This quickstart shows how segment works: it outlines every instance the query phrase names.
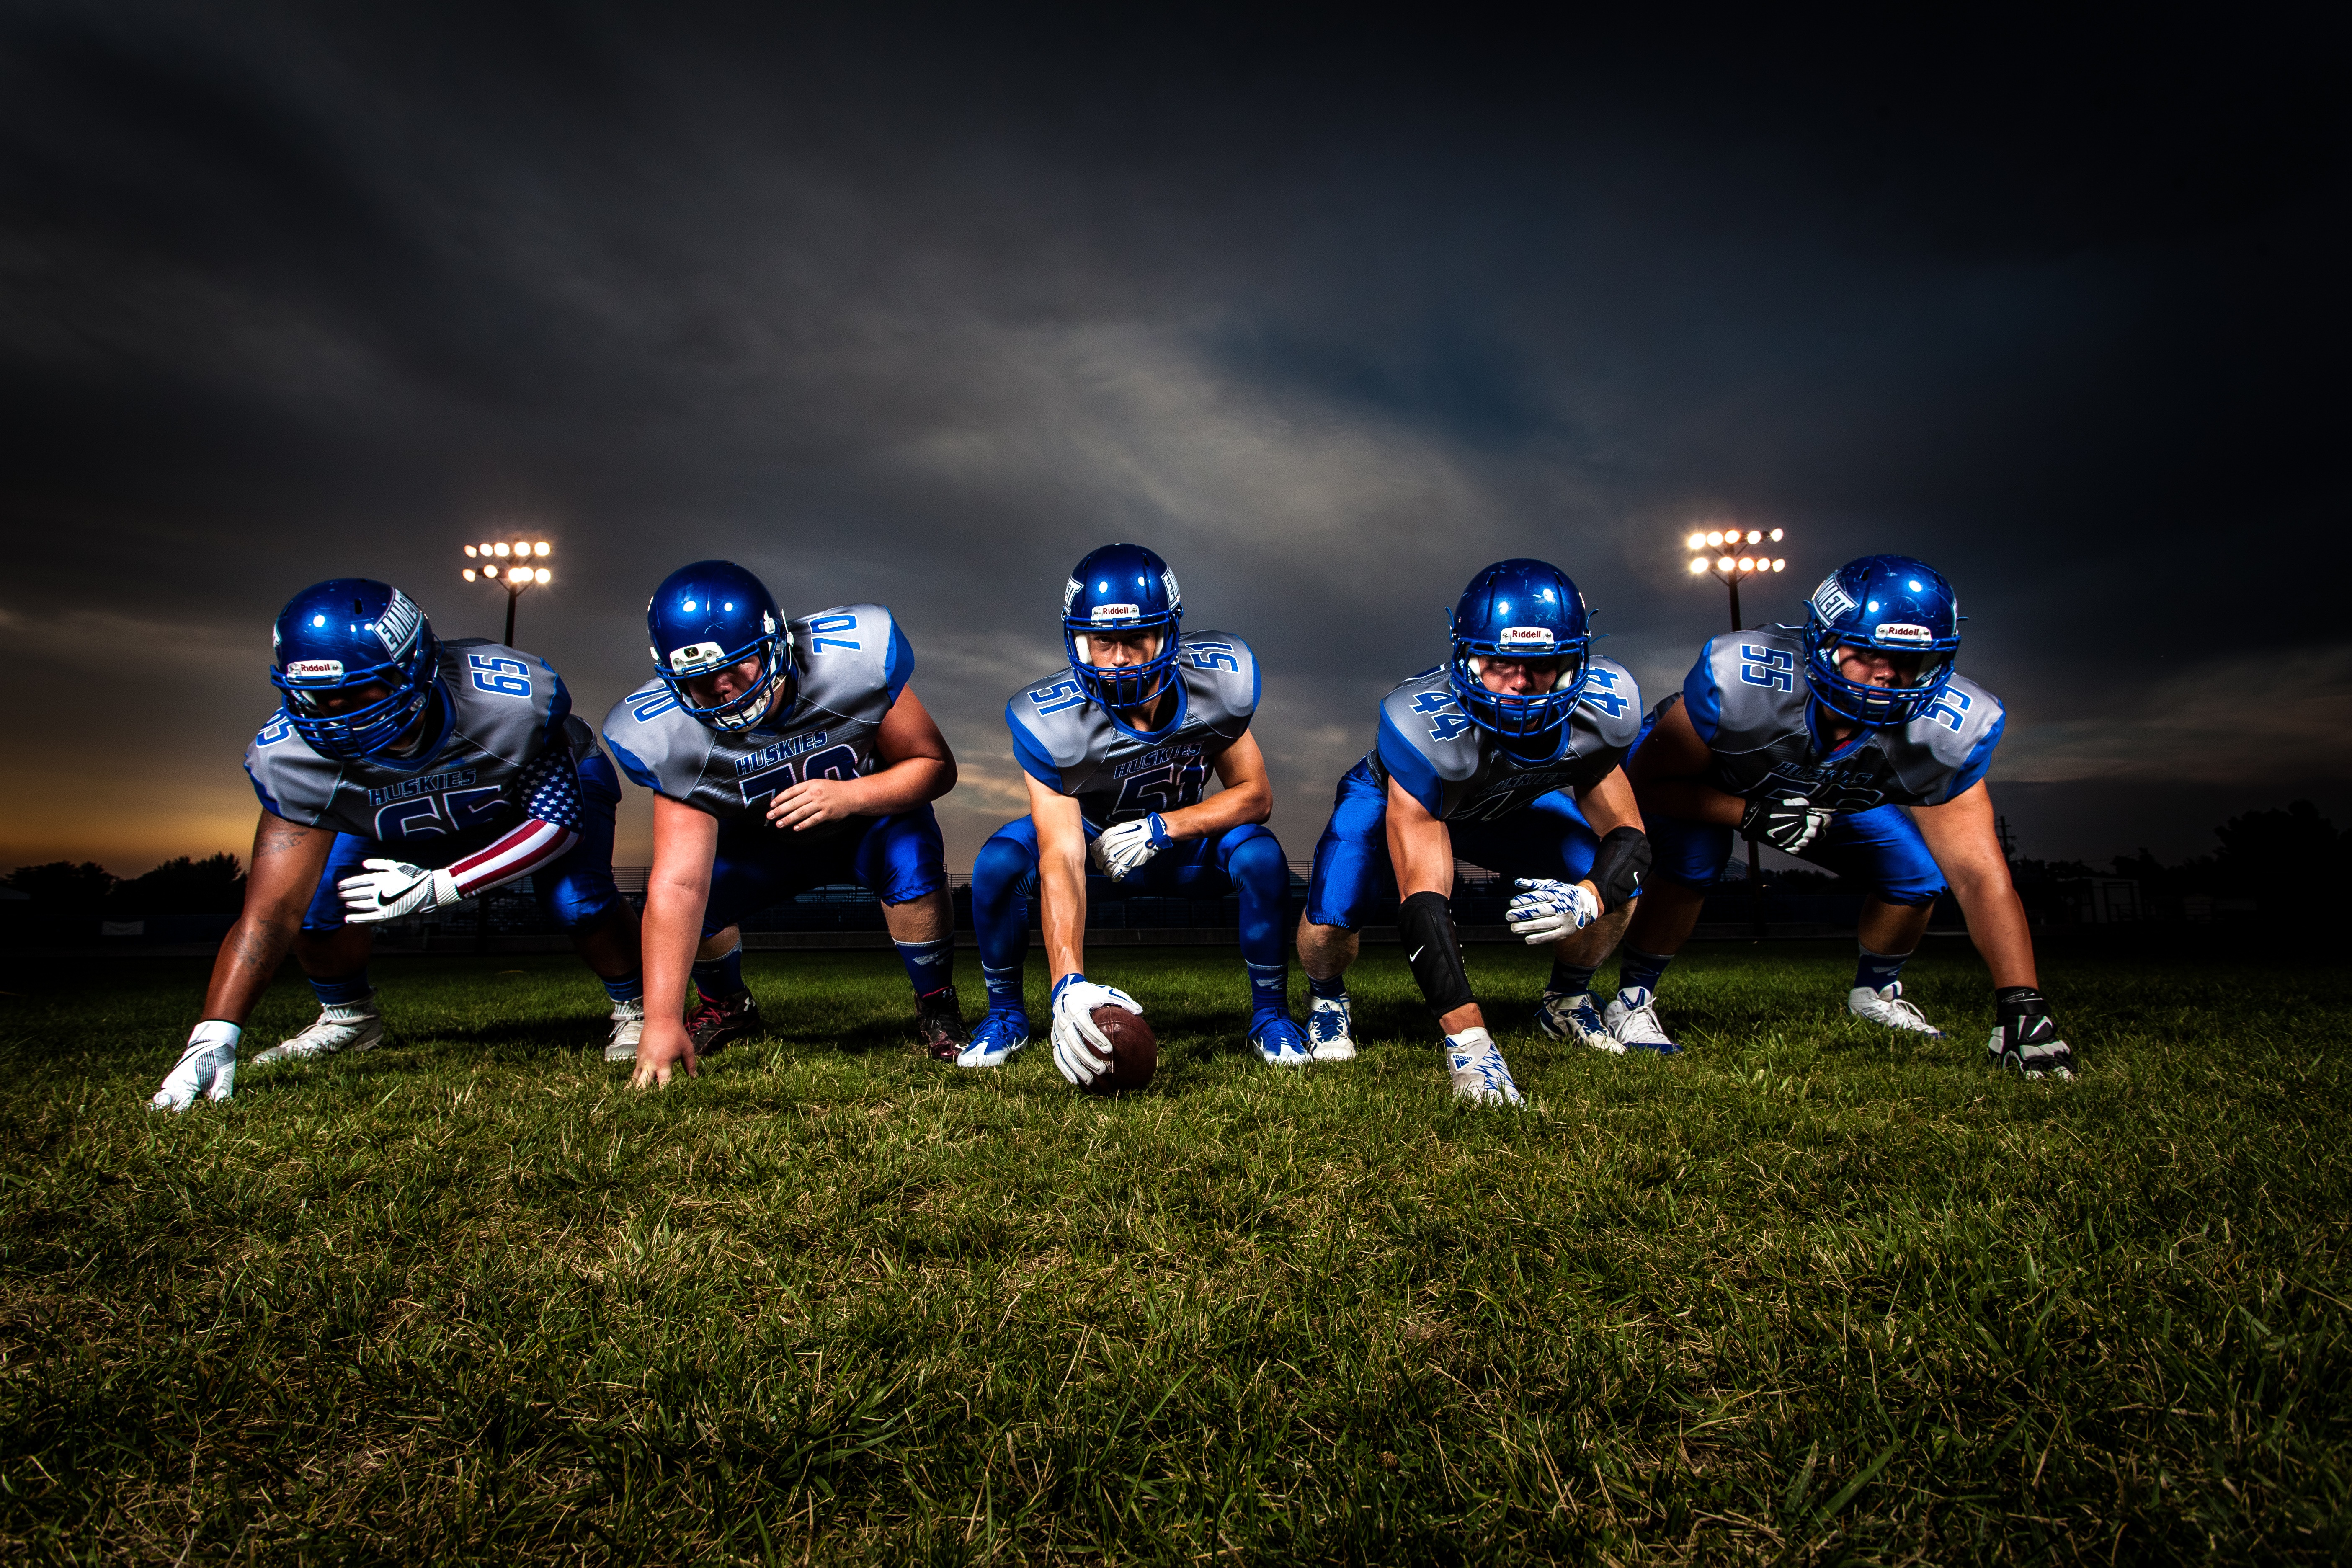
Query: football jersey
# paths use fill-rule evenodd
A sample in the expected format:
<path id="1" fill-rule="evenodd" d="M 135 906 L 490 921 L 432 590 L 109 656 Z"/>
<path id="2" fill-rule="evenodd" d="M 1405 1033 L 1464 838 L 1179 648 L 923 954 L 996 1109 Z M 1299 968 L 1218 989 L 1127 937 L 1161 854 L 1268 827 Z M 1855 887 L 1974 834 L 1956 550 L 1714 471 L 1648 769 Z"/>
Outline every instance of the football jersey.
<path id="1" fill-rule="evenodd" d="M 1557 789 L 1582 790 L 1599 782 L 1621 763 L 1640 731 L 1642 710 L 1638 688 L 1628 671 L 1611 658 L 1589 658 L 1585 689 L 1569 719 L 1567 741 L 1559 757 L 1529 763 L 1504 749 L 1498 737 L 1469 718 L 1453 691 L 1448 666 L 1434 667 L 1401 681 L 1381 701 L 1376 747 L 1366 760 L 1383 786 L 1392 778 L 1439 820 L 1493 820 Z"/>
<path id="2" fill-rule="evenodd" d="M 281 708 L 249 744 L 244 765 L 264 808 L 285 819 L 391 844 L 458 834 L 505 830 L 531 816 L 576 828 L 580 811 L 575 765 L 596 751 L 593 733 L 571 713 L 570 695 L 558 673 L 536 656 L 481 639 L 442 641 L 436 668 L 440 690 L 425 721 L 440 726 L 438 739 L 411 760 L 384 754 L 348 760 L 321 755 L 303 742 Z"/>
<path id="3" fill-rule="evenodd" d="M 1028 775 L 1062 795 L 1078 799 L 1084 818 L 1097 828 L 1199 804 L 1215 758 L 1247 731 L 1259 697 L 1260 668 L 1247 642 L 1226 633 L 1203 631 L 1181 633 L 1176 668 L 1177 711 L 1160 730 L 1148 734 L 1135 731 L 1089 696 L 1069 666 L 1015 694 L 1004 710 L 1018 762 Z"/>
<path id="4" fill-rule="evenodd" d="M 604 735 L 618 766 L 641 786 L 727 821 L 763 820 L 772 796 L 803 781 L 820 778 L 850 779 L 875 772 L 877 731 L 912 674 L 912 650 L 886 606 L 867 603 L 842 605 L 789 621 L 799 677 L 789 710 L 774 709 L 752 730 L 721 731 L 688 714 L 657 677 L 614 706 L 604 720 Z M 871 825 L 863 819 L 848 819 L 807 830 L 813 837 Z"/>
<path id="5" fill-rule="evenodd" d="M 1706 784 L 1745 799 L 1795 795 L 1845 815 L 1884 805 L 1937 805 L 1954 799 L 1984 776 L 2004 723 L 2000 700 L 1974 681 L 1955 673 L 1931 711 L 1906 725 L 1861 730 L 1835 748 L 1814 730 L 1802 634 L 1791 626 L 1730 633 L 1709 641 L 1685 679 L 1681 697 L 1695 731 L 1711 748 Z"/>

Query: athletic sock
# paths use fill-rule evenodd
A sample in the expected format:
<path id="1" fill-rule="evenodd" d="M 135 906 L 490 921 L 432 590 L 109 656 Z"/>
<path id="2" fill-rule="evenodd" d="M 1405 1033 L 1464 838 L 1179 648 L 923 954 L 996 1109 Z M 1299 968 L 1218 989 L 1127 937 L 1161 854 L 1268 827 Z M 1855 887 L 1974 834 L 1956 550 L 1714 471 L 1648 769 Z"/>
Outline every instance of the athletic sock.
<path id="1" fill-rule="evenodd" d="M 330 977 L 308 976 L 308 980 L 322 1006 L 344 1005 L 362 1002 L 372 991 L 366 967 L 345 975 Z"/>
<path id="2" fill-rule="evenodd" d="M 1025 1016 L 1025 1002 L 1024 991 L 1024 965 L 1001 968 L 982 964 L 982 972 L 987 991 L 989 1010 L 1015 1012 Z"/>
<path id="3" fill-rule="evenodd" d="M 944 989 L 951 984 L 954 939 L 950 936 L 926 942 L 898 942 L 895 944 L 917 997 L 924 997 Z"/>
<path id="4" fill-rule="evenodd" d="M 742 951 L 740 943 L 718 958 L 696 960 L 692 966 L 692 975 L 697 990 L 704 1000 L 715 1003 L 741 994 L 746 988 L 740 971 Z"/>
<path id="5" fill-rule="evenodd" d="M 1307 978 L 1311 996 L 1326 1000 L 1345 1001 L 1348 996 L 1344 972 L 1328 980 L 1318 979 L 1309 972 Z"/>
<path id="6" fill-rule="evenodd" d="M 1253 1017 L 1278 1014 L 1287 1017 L 1287 964 L 1281 963 L 1264 964 L 1245 961 L 1252 994 Z"/>
<path id="7" fill-rule="evenodd" d="M 1620 994 L 1639 988 L 1654 995 L 1664 973 L 1672 961 L 1672 955 L 1660 955 L 1645 952 L 1627 946 L 1621 949 L 1618 978 Z"/>
<path id="8" fill-rule="evenodd" d="M 1911 954 L 1889 955 L 1876 953 L 1864 947 L 1860 947 L 1854 986 L 1877 992 L 1898 981 L 1901 972 Z"/>
<path id="9" fill-rule="evenodd" d="M 640 1000 L 643 994 L 642 971 L 616 978 L 599 977 L 610 999 L 616 1004 Z"/>
<path id="10" fill-rule="evenodd" d="M 1576 965 L 1556 958 L 1547 987 L 1549 991 L 1570 995 L 1590 991 L 1591 980 L 1598 965 Z"/>

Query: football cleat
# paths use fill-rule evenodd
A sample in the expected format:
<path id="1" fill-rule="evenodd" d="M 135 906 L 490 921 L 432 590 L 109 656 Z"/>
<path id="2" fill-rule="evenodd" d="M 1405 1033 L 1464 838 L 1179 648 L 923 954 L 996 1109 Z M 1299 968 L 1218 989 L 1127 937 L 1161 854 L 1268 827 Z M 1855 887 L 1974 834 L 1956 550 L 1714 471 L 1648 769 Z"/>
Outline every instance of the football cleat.
<path id="1" fill-rule="evenodd" d="M 635 1059 L 644 1026 L 645 1016 L 642 998 L 615 1002 L 609 1016 L 613 1026 L 603 1054 L 606 1062 L 629 1062 Z"/>
<path id="2" fill-rule="evenodd" d="M 761 1029 L 760 1007 L 749 989 L 718 1001 L 698 996 L 699 1005 L 687 1019 L 687 1026 L 698 1059 L 714 1055 L 731 1043 L 756 1035 Z"/>
<path id="3" fill-rule="evenodd" d="M 917 1037 L 927 1057 L 934 1060 L 951 1063 L 958 1062 L 970 1039 L 953 985 L 948 985 L 918 999 Z"/>
<path id="4" fill-rule="evenodd" d="M 1315 1058 L 1307 1037 L 1286 1014 L 1266 1014 L 1254 1020 L 1250 1039 L 1267 1066 L 1295 1068 L 1309 1065 Z"/>
<path id="5" fill-rule="evenodd" d="M 1454 1096 L 1480 1104 L 1518 1104 L 1523 1102 L 1504 1058 L 1486 1029 L 1475 1026 L 1446 1038 L 1446 1058 Z"/>
<path id="6" fill-rule="evenodd" d="M 1539 1029 L 1551 1037 L 1579 1043 L 1608 1053 L 1622 1055 L 1627 1046 L 1611 1032 L 1589 991 L 1571 994 L 1547 989 L 1540 1000 L 1536 1020 Z"/>
<path id="7" fill-rule="evenodd" d="M 372 989 L 363 999 L 350 1004 L 323 1005 L 317 1021 L 296 1036 L 252 1058 L 254 1067 L 302 1060 L 332 1054 L 371 1048 L 382 1041 L 384 1022 L 376 1004 L 376 993 Z"/>
<path id="8" fill-rule="evenodd" d="M 1989 1065 L 2018 1072 L 2028 1079 L 2072 1080 L 2076 1064 L 2070 1047 L 2058 1035 L 2053 1022 L 2046 1013 L 2011 1026 L 1997 1026 L 1988 1041 Z"/>
<path id="9" fill-rule="evenodd" d="M 1944 1032 L 1929 1024 L 1913 1003 L 1904 999 L 1899 979 L 1878 990 L 1858 985 L 1851 990 L 1848 1009 L 1856 1016 L 1902 1031 L 1919 1033 L 1930 1038 L 1944 1038 Z"/>
<path id="10" fill-rule="evenodd" d="M 1352 1037 L 1349 1006 L 1347 998 L 1311 997 L 1307 1032 L 1313 1056 L 1317 1061 L 1347 1061 L 1356 1057 L 1357 1048 Z"/>
<path id="11" fill-rule="evenodd" d="M 1611 1035 L 1623 1047 L 1664 1055 L 1677 1054 L 1682 1048 L 1666 1035 L 1656 1017 L 1654 993 L 1641 986 L 1621 990 L 1603 1011 L 1603 1021 Z"/>
<path id="12" fill-rule="evenodd" d="M 971 1033 L 969 1042 L 954 1059 L 959 1068 L 980 1068 L 1000 1066 L 1030 1041 L 1029 1024 L 1024 1011 L 1013 1008 L 992 1008 Z"/>

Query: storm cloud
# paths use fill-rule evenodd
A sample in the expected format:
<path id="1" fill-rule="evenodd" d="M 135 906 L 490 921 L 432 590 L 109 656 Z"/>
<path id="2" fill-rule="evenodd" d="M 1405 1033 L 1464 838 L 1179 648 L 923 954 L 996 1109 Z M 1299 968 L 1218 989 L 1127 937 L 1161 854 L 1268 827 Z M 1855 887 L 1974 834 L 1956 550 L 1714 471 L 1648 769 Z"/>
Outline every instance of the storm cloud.
<path id="1" fill-rule="evenodd" d="M 1901 550 L 1944 567 L 1969 614 L 1962 663 L 2012 710 L 1993 788 L 2031 854 L 2206 848 L 2210 805 L 2352 795 L 2352 637 L 2327 584 L 2343 529 L 2340 36 L 2320 13 L 2235 18 L 2226 33 L 2146 21 L 1685 37 L 1383 33 L 1313 22 L 940 18 L 861 7 L 850 22 L 707 8 L 14 6 L 0 22 L 0 400 L 9 435 L 0 652 L 21 739 L 0 760 L 0 865 L 70 855 L 131 872 L 166 855 L 244 847 L 254 809 L 236 757 L 267 710 L 268 620 L 295 587 L 336 574 L 401 583 L 446 635 L 497 635 L 503 596 L 457 580 L 462 542 L 523 532 L 554 541 L 556 583 L 521 601 L 518 641 L 556 663 L 592 717 L 642 679 L 646 595 L 677 563 L 722 554 L 753 566 L 793 611 L 871 597 L 898 611 L 965 782 L 941 806 L 955 864 L 1021 802 L 1000 713 L 1013 688 L 1060 662 L 1055 611 L 1068 566 L 1111 538 L 1152 544 L 1183 581 L 1189 623 L 1246 636 L 1268 670 L 1261 722 L 1286 848 L 1303 858 L 1385 688 L 1443 653 L 1443 607 L 1486 560 L 1532 553 L 1570 569 L 1650 698 L 1671 689 L 1726 615 L 1719 588 L 1684 574 L 1681 536 L 1713 519 L 1790 530 L 1790 574 L 1748 598 L 1748 620 L 1792 617 L 1811 582 L 1853 553 Z M 621 855 L 645 858 L 640 795 Z"/>

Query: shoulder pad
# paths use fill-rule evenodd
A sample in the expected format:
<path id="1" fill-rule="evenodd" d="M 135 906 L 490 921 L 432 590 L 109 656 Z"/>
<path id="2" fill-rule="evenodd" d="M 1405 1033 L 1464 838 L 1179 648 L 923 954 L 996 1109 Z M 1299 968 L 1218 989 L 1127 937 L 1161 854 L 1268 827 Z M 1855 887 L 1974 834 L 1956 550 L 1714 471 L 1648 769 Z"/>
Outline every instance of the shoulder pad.
<path id="1" fill-rule="evenodd" d="M 303 825 L 315 824 L 331 802 L 343 768 L 340 763 L 318 753 L 303 742 L 280 709 L 261 727 L 245 752 L 244 766 L 261 805 L 275 816 Z"/>
<path id="2" fill-rule="evenodd" d="M 1033 754 L 1057 770 L 1071 769 L 1087 758 L 1098 730 L 1108 727 L 1108 718 L 1091 700 L 1066 664 L 1054 673 L 1024 686 L 1006 703 L 1005 717 L 1018 749 Z"/>
<path id="3" fill-rule="evenodd" d="M 1604 748 L 1622 752 L 1631 747 L 1639 732 L 1643 714 L 1640 688 L 1628 670 L 1612 658 L 1595 657 L 1588 661 L 1585 689 L 1579 705 L 1580 715 Z"/>
<path id="4" fill-rule="evenodd" d="M 680 801 L 688 798 L 707 764 L 712 742 L 709 731 L 682 710 L 666 686 L 656 679 L 614 705 L 604 719 L 602 733 L 617 766 L 640 786 Z"/>
<path id="5" fill-rule="evenodd" d="M 561 733 L 561 722 L 570 712 L 570 695 L 557 672 L 540 657 L 481 639 L 466 639 L 458 643 L 443 643 L 440 674 L 454 711 L 454 731 L 486 752 L 509 762 L 525 762 L 542 749 L 551 737 Z"/>
<path id="6" fill-rule="evenodd" d="M 1236 737 L 1254 714 L 1261 691 L 1261 669 L 1249 643 L 1234 635 L 1211 630 L 1182 633 L 1179 641 L 1179 672 L 1185 683 L 1188 707 L 1212 731 Z"/>
<path id="7" fill-rule="evenodd" d="M 800 676 L 796 701 L 849 717 L 874 707 L 885 712 L 912 675 L 912 651 L 887 607 L 876 603 L 857 603 L 835 606 L 789 622 Z"/>

